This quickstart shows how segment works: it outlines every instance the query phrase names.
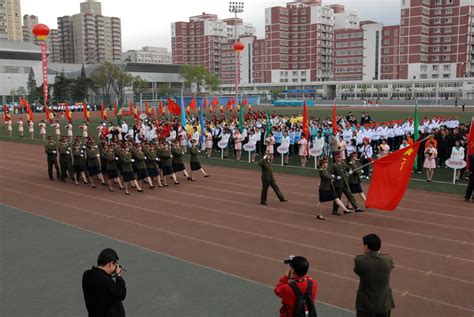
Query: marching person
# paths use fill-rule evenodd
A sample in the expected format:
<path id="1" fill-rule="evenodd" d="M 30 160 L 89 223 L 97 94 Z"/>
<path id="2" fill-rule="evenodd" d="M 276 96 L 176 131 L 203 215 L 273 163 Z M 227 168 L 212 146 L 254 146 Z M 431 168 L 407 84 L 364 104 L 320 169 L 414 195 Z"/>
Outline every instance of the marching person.
<path id="1" fill-rule="evenodd" d="M 43 140 L 46 140 L 46 124 L 44 120 L 40 120 L 42 121 L 37 125 L 40 127 L 40 135 L 41 135 Z"/>
<path id="2" fill-rule="evenodd" d="M 28 120 L 28 127 L 31 139 L 33 140 L 34 138 L 34 122 L 32 120 Z"/>
<path id="3" fill-rule="evenodd" d="M 134 186 L 137 190 L 137 192 L 143 192 L 141 185 L 137 181 L 134 173 L 132 164 L 133 164 L 132 154 L 128 145 L 124 144 L 120 153 L 122 165 L 122 174 L 125 190 L 125 195 L 130 195 L 129 188 L 129 184 L 133 188 Z"/>
<path id="4" fill-rule="evenodd" d="M 199 151 L 196 145 L 196 140 L 194 139 L 190 139 L 191 144 L 191 148 L 189 149 L 190 153 L 190 166 L 191 172 L 190 177 L 192 181 L 195 181 L 195 178 L 193 176 L 193 172 L 196 171 L 200 171 L 203 175 L 206 178 L 210 176 L 210 175 L 205 172 L 203 168 L 202 168 L 198 159 L 198 155 Z"/>
<path id="5" fill-rule="evenodd" d="M 362 166 L 358 159 L 357 152 L 352 152 L 348 164 L 349 167 L 351 172 L 348 179 L 349 185 L 350 190 L 352 194 L 359 194 L 359 195 L 365 204 L 366 198 L 366 197 L 361 186 L 361 176 L 363 175 L 363 171 L 360 167 Z M 349 203 L 349 201 L 346 206 L 349 210 L 351 208 L 347 207 L 349 204 Z"/>
<path id="6" fill-rule="evenodd" d="M 343 193 L 347 197 L 351 204 L 354 208 L 356 212 L 364 212 L 358 206 L 357 202 L 352 194 L 350 190 L 348 181 L 348 177 L 351 173 L 350 168 L 342 160 L 342 156 L 339 154 L 335 154 L 335 161 L 332 167 L 332 173 L 335 177 L 334 185 L 336 193 L 338 198 L 341 199 Z M 339 215 L 338 211 L 339 206 L 334 200 L 333 205 L 333 214 Z M 351 211 L 344 211 L 345 214 Z"/>
<path id="7" fill-rule="evenodd" d="M 68 144 L 67 139 L 66 137 L 62 137 L 58 146 L 59 156 L 59 163 L 61 172 L 60 175 L 60 179 L 62 182 L 66 182 L 67 173 L 68 174 L 72 181 L 74 178 L 72 170 L 72 158 L 70 145 Z"/>
<path id="8" fill-rule="evenodd" d="M 100 163 L 101 163 L 99 151 L 97 147 L 93 142 L 89 142 L 87 145 L 86 153 L 87 159 L 87 168 L 89 179 L 90 184 L 91 182 L 91 188 L 96 188 L 95 182 L 94 181 L 94 177 L 96 177 L 101 181 L 102 185 L 106 185 L 103 176 L 101 172 Z"/>
<path id="9" fill-rule="evenodd" d="M 390 317 L 391 311 L 395 306 L 390 283 L 390 274 L 394 267 L 394 263 L 393 258 L 389 255 L 380 253 L 381 243 L 381 239 L 375 234 L 370 234 L 363 237 L 364 255 L 359 255 L 354 258 L 354 272 L 358 275 L 360 280 L 356 300 L 357 317 Z"/>
<path id="10" fill-rule="evenodd" d="M 329 161 L 327 157 L 324 157 L 320 162 L 319 177 L 320 175 L 319 194 L 318 209 L 317 220 L 325 220 L 321 212 L 322 203 L 330 201 L 334 201 L 340 206 L 343 211 L 347 213 L 349 211 L 344 205 L 340 199 L 338 198 L 334 188 L 333 181 L 335 178 L 335 176 L 331 174 L 328 170 Z M 338 216 L 343 214 L 337 213 Z"/>
<path id="11" fill-rule="evenodd" d="M 157 149 L 157 153 L 160 159 L 161 165 L 162 167 L 161 172 L 163 176 L 163 186 L 167 187 L 167 176 L 171 175 L 172 178 L 175 184 L 180 184 L 177 180 L 176 175 L 173 169 L 172 160 L 173 156 L 171 153 L 171 151 L 167 142 L 163 142 L 163 146 Z"/>
<path id="12" fill-rule="evenodd" d="M 24 134 L 24 123 L 22 119 L 23 118 L 19 118 L 17 122 L 19 135 L 20 135 L 20 138 L 23 138 Z"/>
<path id="13" fill-rule="evenodd" d="M 121 276 L 123 269 L 118 263 L 119 258 L 116 252 L 112 249 L 104 249 L 99 255 L 97 261 L 97 265 L 84 272 L 82 279 L 82 286 L 86 307 L 88 312 L 88 316 L 93 317 L 105 316 L 116 317 L 125 317 L 125 311 L 122 302 L 126 297 L 127 292 L 125 282 Z"/>
<path id="14" fill-rule="evenodd" d="M 191 178 L 188 173 L 183 162 L 183 157 L 184 151 L 182 147 L 180 146 L 180 142 L 176 139 L 171 150 L 172 156 L 172 165 L 174 173 L 176 173 L 180 171 L 183 171 L 184 176 L 189 180 L 191 180 Z"/>
<path id="15" fill-rule="evenodd" d="M 160 177 L 159 178 L 160 173 L 157 164 L 159 160 L 156 153 L 156 147 L 154 143 L 150 143 L 146 146 L 145 147 L 144 152 L 146 159 L 146 165 L 148 173 L 148 175 L 152 180 L 157 182 L 159 188 L 163 187 Z"/>
<path id="16" fill-rule="evenodd" d="M 114 182 L 118 183 L 121 190 L 124 190 L 124 187 L 122 185 L 119 175 L 118 169 L 116 163 L 117 162 L 119 158 L 115 156 L 114 148 L 112 145 L 108 146 L 109 145 L 104 145 L 104 157 L 106 161 L 107 181 L 109 188 L 109 189 L 112 193 L 114 190 L 112 183 L 113 182 Z"/>
<path id="17" fill-rule="evenodd" d="M 429 182 L 432 182 L 432 178 L 436 167 L 436 163 L 437 151 L 433 144 L 434 143 L 429 140 L 427 142 L 427 146 L 424 152 L 425 158 L 423 166 L 426 170 L 427 180 L 425 181 Z"/>
<path id="18" fill-rule="evenodd" d="M 155 187 L 149 175 L 148 174 L 147 167 L 145 162 L 147 158 L 142 150 L 142 148 L 141 144 L 136 144 L 134 150 L 132 150 L 132 160 L 136 174 L 138 183 L 139 183 L 140 187 L 142 186 L 142 181 L 144 180 L 149 184 L 149 188 L 152 189 Z"/>
<path id="19" fill-rule="evenodd" d="M 73 162 L 73 172 L 75 184 L 78 185 L 78 180 L 79 176 L 81 176 L 84 182 L 84 184 L 88 184 L 88 182 L 85 175 L 84 168 L 85 165 L 84 152 L 79 143 L 75 143 L 73 146 L 72 152 Z"/>
<path id="20" fill-rule="evenodd" d="M 57 159 L 57 146 L 54 142 L 52 136 L 48 136 L 47 140 L 47 144 L 45 146 L 45 153 L 47 154 L 48 174 L 50 181 L 54 180 L 53 175 L 53 165 L 56 171 L 56 176 L 59 180 L 60 174 L 59 167 Z"/>
<path id="21" fill-rule="evenodd" d="M 262 183 L 262 187 L 260 203 L 263 205 L 267 205 L 267 197 L 268 187 L 272 187 L 281 203 L 287 201 L 281 192 L 277 184 L 273 175 L 272 168 L 271 160 L 268 152 L 262 157 L 264 158 L 260 160 L 258 164 L 261 168 L 262 172 L 261 177 Z"/>

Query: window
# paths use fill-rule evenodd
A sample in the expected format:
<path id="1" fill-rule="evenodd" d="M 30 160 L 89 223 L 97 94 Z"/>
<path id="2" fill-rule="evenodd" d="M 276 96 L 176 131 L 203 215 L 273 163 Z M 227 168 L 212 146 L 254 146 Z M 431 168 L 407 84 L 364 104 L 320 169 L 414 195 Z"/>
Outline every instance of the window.
<path id="1" fill-rule="evenodd" d="M 439 65 L 432 65 L 432 69 L 435 71 L 439 70 Z"/>
<path id="2" fill-rule="evenodd" d="M 443 78 L 449 78 L 450 76 L 450 74 L 443 74 Z"/>
<path id="3" fill-rule="evenodd" d="M 390 35 L 390 30 L 385 30 L 384 33 L 384 35 Z"/>
<path id="4" fill-rule="evenodd" d="M 423 79 L 427 79 L 427 74 L 420 74 L 420 78 Z"/>
<path id="5" fill-rule="evenodd" d="M 439 78 L 439 75 L 437 74 L 432 74 L 432 78 L 435 79 L 435 78 Z"/>
<path id="6" fill-rule="evenodd" d="M 450 69 L 450 65 L 443 65 L 443 70 L 445 71 L 449 71 Z"/>
<path id="7" fill-rule="evenodd" d="M 444 42 L 446 43 L 450 43 L 451 42 L 451 38 L 452 37 L 448 36 L 444 38 Z"/>
<path id="8" fill-rule="evenodd" d="M 445 14 L 452 14 L 453 13 L 453 9 L 451 8 L 446 8 L 445 10 Z"/>
<path id="9" fill-rule="evenodd" d="M 427 71 L 427 65 L 420 65 L 420 71 Z"/>
<path id="10" fill-rule="evenodd" d="M 450 27 L 446 27 L 444 31 L 447 35 L 448 34 L 452 33 L 452 28 Z"/>

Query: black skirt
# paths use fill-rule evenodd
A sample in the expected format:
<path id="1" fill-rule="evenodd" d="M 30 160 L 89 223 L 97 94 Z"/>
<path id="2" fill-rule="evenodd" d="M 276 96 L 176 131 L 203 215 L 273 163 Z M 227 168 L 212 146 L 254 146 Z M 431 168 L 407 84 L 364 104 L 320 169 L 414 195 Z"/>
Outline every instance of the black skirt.
<path id="1" fill-rule="evenodd" d="M 127 172 L 123 172 L 123 181 L 125 182 L 129 182 L 135 180 L 135 175 L 134 173 L 130 171 L 125 171 Z"/>
<path id="2" fill-rule="evenodd" d="M 84 171 L 84 166 L 82 165 L 74 165 L 73 168 L 73 172 L 76 173 L 80 173 Z"/>
<path id="3" fill-rule="evenodd" d="M 89 176 L 95 176 L 100 173 L 99 167 L 97 166 L 88 166 L 88 172 Z"/>
<path id="4" fill-rule="evenodd" d="M 201 166 L 199 162 L 190 162 L 191 171 L 193 171 L 200 170 L 201 168 Z"/>
<path id="5" fill-rule="evenodd" d="M 148 173 L 147 169 L 138 169 L 136 170 L 137 178 L 138 180 L 142 180 L 148 177 L 149 176 Z"/>
<path id="6" fill-rule="evenodd" d="M 177 172 L 185 170 L 185 167 L 183 163 L 179 163 L 175 164 L 173 163 L 172 167 L 173 167 L 174 172 Z"/>
<path id="7" fill-rule="evenodd" d="M 319 201 L 322 202 L 332 201 L 336 199 L 337 197 L 336 192 L 333 190 L 319 190 Z"/>
<path id="8" fill-rule="evenodd" d="M 107 170 L 107 177 L 110 179 L 114 179 L 120 176 L 119 175 L 119 174 L 117 169 L 110 169 L 112 170 Z"/>
<path id="9" fill-rule="evenodd" d="M 173 167 L 171 166 L 163 166 L 162 171 L 163 171 L 163 175 L 165 176 L 170 175 L 174 173 Z"/>
<path id="10" fill-rule="evenodd" d="M 363 191 L 361 186 L 360 183 L 356 183 L 358 184 L 349 184 L 349 186 L 352 194 L 353 193 L 362 193 Z"/>
<path id="11" fill-rule="evenodd" d="M 156 177 L 159 173 L 158 174 L 158 169 L 156 168 L 149 168 L 147 169 L 148 173 L 148 176 L 152 177 Z"/>

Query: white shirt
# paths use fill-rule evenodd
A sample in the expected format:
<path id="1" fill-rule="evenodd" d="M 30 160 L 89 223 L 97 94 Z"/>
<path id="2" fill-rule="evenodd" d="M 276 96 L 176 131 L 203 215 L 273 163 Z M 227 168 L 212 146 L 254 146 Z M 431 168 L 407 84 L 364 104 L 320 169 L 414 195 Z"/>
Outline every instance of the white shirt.
<path id="1" fill-rule="evenodd" d="M 455 147 L 453 147 L 452 150 L 451 158 L 455 159 L 464 160 L 465 155 L 464 153 L 464 149 L 463 147 L 459 147 L 458 149 Z"/>
<path id="2" fill-rule="evenodd" d="M 128 132 L 128 126 L 126 122 L 123 122 L 121 126 L 122 130 L 123 133 L 127 134 Z"/>

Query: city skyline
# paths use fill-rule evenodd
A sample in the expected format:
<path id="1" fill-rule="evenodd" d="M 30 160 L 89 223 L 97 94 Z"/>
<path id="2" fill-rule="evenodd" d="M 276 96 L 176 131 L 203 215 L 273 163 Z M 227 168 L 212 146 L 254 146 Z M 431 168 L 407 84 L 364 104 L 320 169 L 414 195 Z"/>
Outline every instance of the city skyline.
<path id="1" fill-rule="evenodd" d="M 136 5 L 131 7 L 116 5 L 117 1 L 107 0 L 101 0 L 104 15 L 119 17 L 122 23 L 122 51 L 139 49 L 143 46 L 152 46 L 165 47 L 171 50 L 171 23 L 178 21 L 188 21 L 189 16 L 198 15 L 203 12 L 216 14 L 221 18 L 227 18 L 233 16 L 228 11 L 228 2 L 220 0 L 211 0 L 199 3 L 191 0 L 182 0 L 179 4 L 167 3 L 156 3 L 144 0 L 135 0 Z M 400 24 L 400 0 L 387 0 L 383 1 L 375 0 L 323 0 L 323 5 L 338 4 L 344 5 L 349 10 L 355 11 L 359 14 L 360 20 L 372 20 L 387 25 Z M 72 15 L 78 13 L 80 4 L 83 0 L 71 1 L 47 0 L 47 11 L 44 2 L 40 3 L 35 0 L 21 0 L 21 15 L 31 14 L 39 16 L 39 22 L 47 25 L 52 29 L 57 28 L 57 18 L 66 15 Z M 260 38 L 264 38 L 264 22 L 265 8 L 279 5 L 284 7 L 287 1 L 259 0 L 245 1 L 244 13 L 239 15 L 245 22 L 253 24 L 256 28 L 256 35 Z M 153 18 L 157 10 L 165 13 L 157 15 L 159 19 Z M 146 11 L 142 8 L 146 6 L 150 7 Z M 137 19 L 141 24 L 136 24 Z"/>

